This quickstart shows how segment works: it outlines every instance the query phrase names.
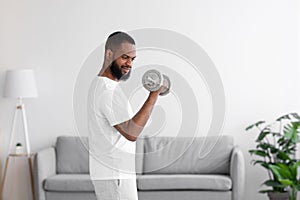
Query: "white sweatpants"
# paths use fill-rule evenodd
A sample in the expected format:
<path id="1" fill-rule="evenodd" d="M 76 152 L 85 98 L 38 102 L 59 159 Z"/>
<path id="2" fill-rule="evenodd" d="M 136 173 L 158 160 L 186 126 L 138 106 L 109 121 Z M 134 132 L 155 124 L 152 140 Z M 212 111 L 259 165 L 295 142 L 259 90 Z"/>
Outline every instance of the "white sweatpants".
<path id="1" fill-rule="evenodd" d="M 116 179 L 112 180 L 94 180 L 92 181 L 94 186 L 97 199 L 98 200 L 138 200 L 137 189 L 136 183 L 136 179 Z"/>

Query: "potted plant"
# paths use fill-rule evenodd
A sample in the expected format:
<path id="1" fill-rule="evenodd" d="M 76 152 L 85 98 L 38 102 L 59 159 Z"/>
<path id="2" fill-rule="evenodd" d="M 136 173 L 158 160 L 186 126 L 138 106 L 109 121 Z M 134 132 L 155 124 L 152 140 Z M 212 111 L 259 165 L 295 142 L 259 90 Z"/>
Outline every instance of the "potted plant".
<path id="1" fill-rule="evenodd" d="M 265 121 L 259 121 L 247 127 L 245 131 L 249 131 L 250 129 L 257 128 L 259 132 L 256 142 L 256 148 L 249 150 L 249 154 L 258 156 L 252 162 L 253 165 L 259 164 L 260 165 L 267 170 L 269 178 L 262 184 L 272 188 L 267 190 L 261 190 L 260 193 L 268 193 L 268 195 L 271 200 L 282 199 L 296 200 L 298 191 L 300 190 L 300 181 L 298 177 L 297 170 L 300 164 L 300 161 L 296 159 L 295 155 L 296 151 L 297 143 L 299 143 L 300 123 L 300 116 L 296 113 L 290 113 L 280 117 L 270 124 L 266 124 Z"/>
<path id="2" fill-rule="evenodd" d="M 18 142 L 16 145 L 15 153 L 18 154 L 22 154 L 23 152 L 23 148 L 22 143 Z"/>

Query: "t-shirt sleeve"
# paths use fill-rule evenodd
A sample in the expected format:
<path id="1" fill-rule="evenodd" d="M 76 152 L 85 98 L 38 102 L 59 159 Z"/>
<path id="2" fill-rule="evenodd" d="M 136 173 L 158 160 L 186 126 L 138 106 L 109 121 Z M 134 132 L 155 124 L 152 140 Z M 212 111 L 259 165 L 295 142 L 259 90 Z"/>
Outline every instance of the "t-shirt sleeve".
<path id="1" fill-rule="evenodd" d="M 108 121 L 108 123 L 112 126 L 114 126 L 121 123 L 126 121 L 132 118 L 133 116 L 130 104 L 128 100 L 121 90 L 117 89 L 115 90 L 110 90 L 106 91 L 102 94 L 100 99 L 101 101 L 100 105 L 100 109 L 102 113 Z"/>

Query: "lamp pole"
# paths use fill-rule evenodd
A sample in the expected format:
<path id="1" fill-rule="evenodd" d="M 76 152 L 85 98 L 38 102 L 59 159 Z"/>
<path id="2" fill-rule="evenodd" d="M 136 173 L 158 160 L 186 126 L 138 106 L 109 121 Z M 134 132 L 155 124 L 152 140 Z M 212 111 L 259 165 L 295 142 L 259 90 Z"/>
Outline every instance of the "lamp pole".
<path id="1" fill-rule="evenodd" d="M 13 120 L 11 131 L 10 140 L 9 150 L 10 150 L 13 144 L 15 133 L 15 128 L 16 120 L 18 112 L 22 112 L 23 127 L 24 131 L 25 138 L 26 144 L 26 152 L 29 156 L 31 152 L 30 146 L 30 142 L 29 139 L 28 130 L 27 119 L 26 115 L 25 106 L 22 100 L 22 97 L 19 97 L 18 99 L 18 103 L 15 110 Z"/>

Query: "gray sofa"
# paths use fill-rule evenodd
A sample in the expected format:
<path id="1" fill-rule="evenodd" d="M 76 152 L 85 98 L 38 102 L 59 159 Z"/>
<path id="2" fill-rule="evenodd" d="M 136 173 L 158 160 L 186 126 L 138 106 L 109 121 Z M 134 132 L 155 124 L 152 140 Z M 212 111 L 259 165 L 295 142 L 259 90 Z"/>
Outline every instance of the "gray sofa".
<path id="1" fill-rule="evenodd" d="M 234 145 L 232 136 L 221 136 L 219 137 L 181 138 L 163 137 L 156 137 L 140 139 L 137 142 L 137 152 L 136 159 L 137 181 L 139 200 L 175 200 L 179 199 L 200 200 L 242 200 L 244 192 L 245 170 L 243 154 L 237 146 Z M 62 136 L 57 138 L 55 147 L 51 147 L 41 151 L 36 154 L 34 162 L 34 172 L 36 200 L 96 200 L 92 183 L 89 176 L 89 167 L 87 145 L 87 138 L 82 138 L 70 136 Z"/>

